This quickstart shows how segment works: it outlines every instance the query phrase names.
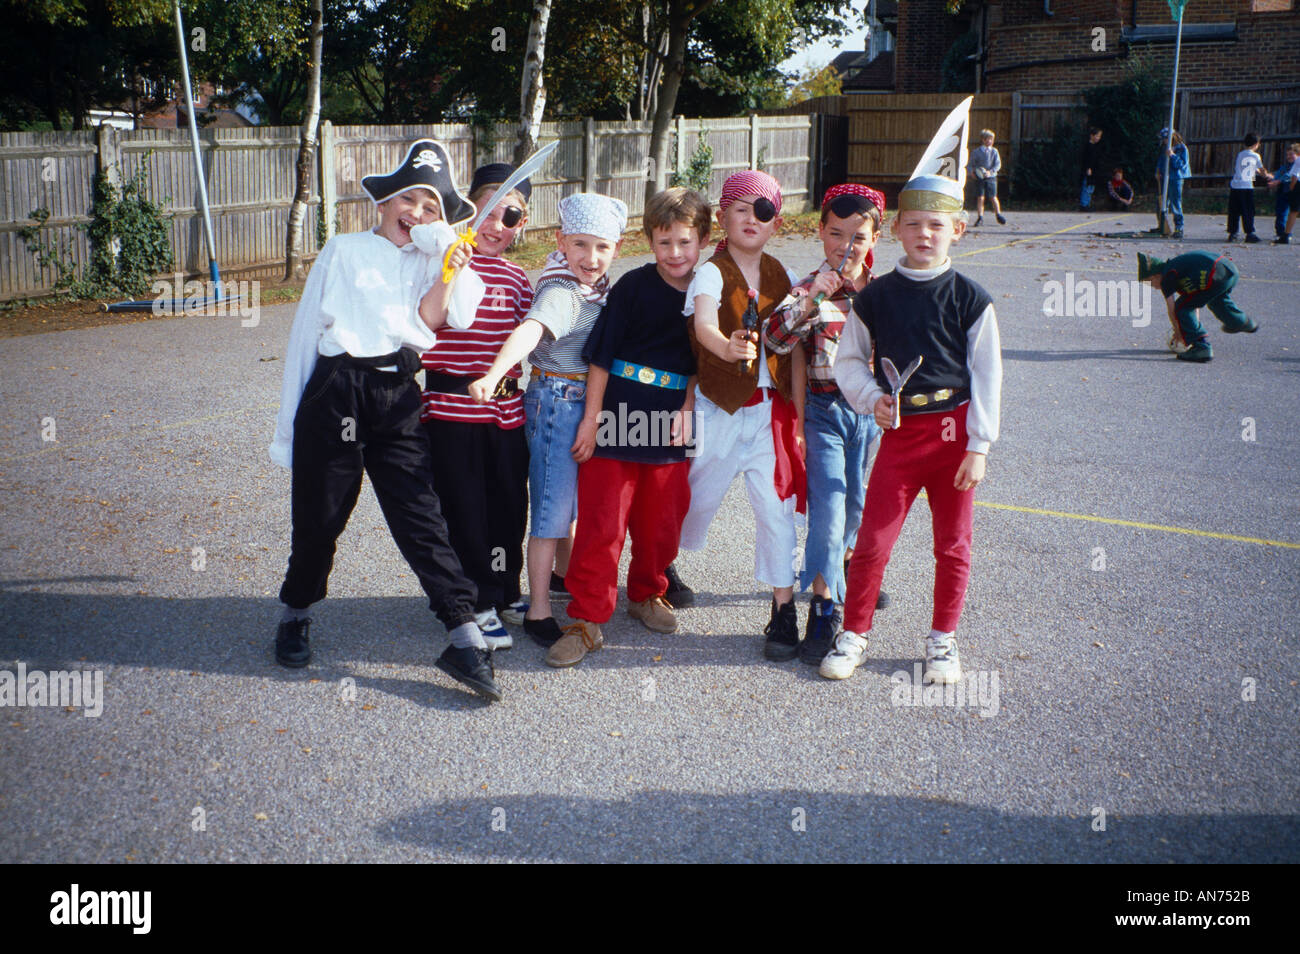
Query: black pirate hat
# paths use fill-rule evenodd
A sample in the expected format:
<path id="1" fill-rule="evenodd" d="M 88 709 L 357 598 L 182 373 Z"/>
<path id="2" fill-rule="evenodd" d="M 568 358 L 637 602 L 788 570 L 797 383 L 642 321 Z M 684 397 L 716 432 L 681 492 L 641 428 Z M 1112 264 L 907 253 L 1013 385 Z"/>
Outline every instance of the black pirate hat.
<path id="1" fill-rule="evenodd" d="M 424 139 L 413 142 L 402 161 L 392 172 L 385 175 L 372 175 L 362 178 L 362 185 L 377 205 L 403 192 L 416 188 L 426 188 L 436 193 L 440 200 L 445 221 L 452 225 L 468 220 L 475 214 L 475 208 L 457 189 L 450 159 L 444 147 L 434 140 Z"/>

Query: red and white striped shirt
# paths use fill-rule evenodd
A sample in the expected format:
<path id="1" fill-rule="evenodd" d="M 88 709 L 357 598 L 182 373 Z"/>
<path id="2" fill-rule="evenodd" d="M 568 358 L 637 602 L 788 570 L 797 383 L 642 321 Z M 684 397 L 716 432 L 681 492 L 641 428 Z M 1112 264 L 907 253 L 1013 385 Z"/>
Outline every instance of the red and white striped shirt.
<path id="1" fill-rule="evenodd" d="M 422 363 L 428 371 L 474 379 L 486 374 L 505 341 L 526 316 L 532 304 L 532 289 L 524 269 L 505 259 L 475 253 L 468 264 L 487 286 L 472 326 L 462 330 L 443 327 L 438 330 L 434 346 L 423 354 Z M 459 422 L 493 424 L 502 429 L 517 429 L 524 424 L 523 392 L 479 406 L 466 394 L 450 394 L 424 390 L 421 421 L 436 419 Z M 517 380 L 522 372 L 518 363 L 506 375 Z"/>

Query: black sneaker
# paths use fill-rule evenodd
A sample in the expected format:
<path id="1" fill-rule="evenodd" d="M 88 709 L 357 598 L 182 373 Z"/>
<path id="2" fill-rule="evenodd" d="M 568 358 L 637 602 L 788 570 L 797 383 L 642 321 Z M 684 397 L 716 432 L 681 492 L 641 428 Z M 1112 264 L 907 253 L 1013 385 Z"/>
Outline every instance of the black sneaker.
<path id="1" fill-rule="evenodd" d="M 971 228 L 978 227 L 982 224 L 982 215 L 979 215 Z"/>
<path id="2" fill-rule="evenodd" d="M 764 657 L 776 661 L 787 661 L 795 658 L 799 650 L 799 636 L 797 626 L 797 616 L 794 599 L 779 607 L 773 602 L 771 618 L 764 631 L 765 638 Z"/>
<path id="3" fill-rule="evenodd" d="M 1006 221 L 1005 217 L 1001 213 L 996 213 L 995 217 L 998 224 L 1005 225 Z"/>
<path id="4" fill-rule="evenodd" d="M 887 592 L 881 589 L 878 594 L 876 605 L 876 610 L 882 610 L 888 608 L 892 601 Z"/>
<path id="5" fill-rule="evenodd" d="M 1247 319 L 1247 324 L 1240 326 L 1232 326 L 1234 327 L 1224 326 L 1223 329 L 1224 333 L 1232 334 L 1241 333 L 1256 333 L 1259 329 L 1259 324 L 1252 319 Z"/>
<path id="6" fill-rule="evenodd" d="M 1283 234 L 1278 237 L 1274 240 L 1272 244 L 1282 244 L 1280 245 L 1290 244 L 1290 234 Z"/>
<path id="7" fill-rule="evenodd" d="M 675 568 L 675 564 L 670 564 L 665 571 L 668 583 L 664 598 L 670 603 L 673 608 L 689 607 L 694 605 L 694 591 L 682 581 Z"/>
<path id="8" fill-rule="evenodd" d="M 550 594 L 557 595 L 568 596 L 570 594 L 564 582 L 564 578 L 553 571 L 551 575 L 550 588 Z"/>
<path id="9" fill-rule="evenodd" d="M 799 646 L 799 657 L 802 662 L 818 667 L 821 661 L 830 650 L 838 633 L 842 629 L 843 611 L 830 600 L 814 596 L 810 603 L 804 641 Z"/>
<path id="10" fill-rule="evenodd" d="M 500 701 L 504 696 L 494 681 L 494 668 L 492 664 L 492 651 L 470 647 L 459 648 L 450 644 L 434 664 L 456 680 L 490 701 Z"/>
<path id="11" fill-rule="evenodd" d="M 1246 244 L 1257 244 L 1261 242 L 1261 240 L 1256 233 L 1253 232 L 1246 235 L 1244 240 Z"/>
<path id="12" fill-rule="evenodd" d="M 1200 341 L 1191 346 L 1187 351 L 1181 352 L 1176 354 L 1177 359 L 1189 362 L 1202 363 L 1209 362 L 1212 358 L 1212 351 L 1210 346 L 1204 341 Z"/>
<path id="13" fill-rule="evenodd" d="M 1228 242 L 1236 242 L 1238 237 L 1236 233 L 1229 233 L 1225 241 Z"/>
<path id="14" fill-rule="evenodd" d="M 275 652 L 277 662 L 285 667 L 300 668 L 307 666 L 312 658 L 308 633 L 311 619 L 305 618 L 300 620 L 280 622 L 277 633 Z"/>
<path id="15" fill-rule="evenodd" d="M 552 615 L 542 619 L 536 620 L 525 618 L 523 622 L 523 626 L 525 633 L 541 646 L 548 648 L 561 638 L 562 632 Z"/>

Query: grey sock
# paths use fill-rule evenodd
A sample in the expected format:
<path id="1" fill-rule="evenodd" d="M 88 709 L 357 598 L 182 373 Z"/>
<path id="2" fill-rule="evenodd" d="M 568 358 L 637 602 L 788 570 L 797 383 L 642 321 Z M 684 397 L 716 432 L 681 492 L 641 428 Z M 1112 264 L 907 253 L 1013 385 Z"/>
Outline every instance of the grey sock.
<path id="1" fill-rule="evenodd" d="M 474 648 L 486 650 L 488 647 L 476 622 L 472 620 L 450 630 L 449 634 L 452 645 L 458 648 Z"/>
<path id="2" fill-rule="evenodd" d="M 311 618 L 311 608 L 310 606 L 299 609 L 284 605 L 280 622 L 293 622 Z"/>

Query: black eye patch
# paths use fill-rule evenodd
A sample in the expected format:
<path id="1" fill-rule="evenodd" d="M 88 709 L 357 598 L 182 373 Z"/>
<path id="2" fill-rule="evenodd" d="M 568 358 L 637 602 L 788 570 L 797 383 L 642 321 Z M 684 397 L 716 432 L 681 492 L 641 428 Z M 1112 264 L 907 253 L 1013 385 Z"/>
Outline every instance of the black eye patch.
<path id="1" fill-rule="evenodd" d="M 765 197 L 760 197 L 754 201 L 752 206 L 755 218 L 759 221 L 765 223 L 770 221 L 776 216 L 776 208 L 773 202 Z"/>
<path id="2" fill-rule="evenodd" d="M 851 194 L 845 194 L 834 197 L 827 207 L 831 213 L 840 218 L 847 218 L 855 214 L 869 215 L 868 211 L 873 205 L 870 200 L 863 196 Z"/>
<path id="3" fill-rule="evenodd" d="M 524 214 L 523 210 L 513 206 L 509 206 L 504 208 L 501 219 L 503 225 L 507 228 L 513 228 L 519 224 L 522 219 Z"/>

